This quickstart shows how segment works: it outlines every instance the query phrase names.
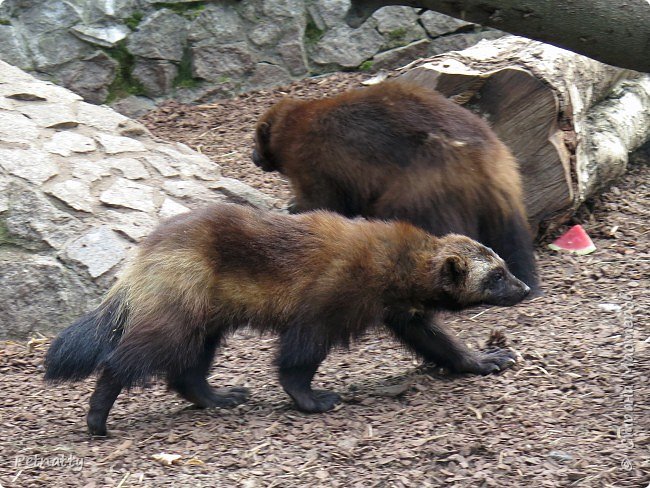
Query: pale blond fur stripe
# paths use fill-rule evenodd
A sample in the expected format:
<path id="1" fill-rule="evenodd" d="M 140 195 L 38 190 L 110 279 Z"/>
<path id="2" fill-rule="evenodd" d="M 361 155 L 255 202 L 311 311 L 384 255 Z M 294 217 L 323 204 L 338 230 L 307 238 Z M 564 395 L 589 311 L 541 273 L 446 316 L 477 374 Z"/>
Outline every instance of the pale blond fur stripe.
<path id="1" fill-rule="evenodd" d="M 120 313 L 129 312 L 125 330 L 133 323 L 145 317 L 155 317 L 167 302 L 174 302 L 176 306 L 182 306 L 186 313 L 195 317 L 206 317 L 211 313 L 213 299 L 215 276 L 210 264 L 200 252 L 188 249 L 170 250 L 149 249 L 145 252 L 140 251 L 127 267 L 122 276 L 109 292 L 104 302 L 119 295 L 120 302 Z"/>

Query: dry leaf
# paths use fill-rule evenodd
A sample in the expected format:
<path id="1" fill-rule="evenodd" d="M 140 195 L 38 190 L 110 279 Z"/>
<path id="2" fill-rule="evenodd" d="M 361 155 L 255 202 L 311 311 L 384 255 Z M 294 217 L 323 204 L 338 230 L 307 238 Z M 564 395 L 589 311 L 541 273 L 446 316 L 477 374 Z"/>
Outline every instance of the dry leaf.
<path id="1" fill-rule="evenodd" d="M 164 465 L 170 466 L 176 462 L 181 458 L 181 455 L 175 454 L 160 453 L 152 455 L 153 459 Z"/>
<path id="2" fill-rule="evenodd" d="M 191 458 L 184 462 L 185 465 L 196 465 L 194 466 L 204 465 L 205 463 L 201 460 L 197 458 Z"/>

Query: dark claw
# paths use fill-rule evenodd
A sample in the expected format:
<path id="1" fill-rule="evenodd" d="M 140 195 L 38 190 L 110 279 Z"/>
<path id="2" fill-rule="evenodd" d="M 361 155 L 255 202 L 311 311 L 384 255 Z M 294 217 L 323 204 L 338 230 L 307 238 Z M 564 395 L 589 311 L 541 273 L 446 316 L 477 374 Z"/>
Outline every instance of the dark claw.
<path id="1" fill-rule="evenodd" d="M 90 412 L 87 416 L 87 423 L 88 431 L 92 437 L 106 437 L 107 433 L 106 424 L 106 419 L 103 415 Z"/>
<path id="2" fill-rule="evenodd" d="M 202 399 L 201 404 L 197 406 L 204 408 L 230 408 L 245 402 L 249 398 L 250 394 L 248 389 L 241 387 L 234 387 L 232 388 L 226 388 L 214 389 Z"/>
<path id="3" fill-rule="evenodd" d="M 325 390 L 312 390 L 311 395 L 300 398 L 299 402 L 295 397 L 294 399 L 297 408 L 303 412 L 312 413 L 319 413 L 328 411 L 334 408 L 337 404 L 341 402 L 341 396 L 335 393 Z"/>
<path id="4" fill-rule="evenodd" d="M 483 352 L 475 353 L 472 359 L 460 368 L 458 372 L 478 374 L 484 375 L 496 373 L 506 369 L 516 364 L 516 357 L 513 351 L 506 349 L 491 349 L 493 350 Z"/>

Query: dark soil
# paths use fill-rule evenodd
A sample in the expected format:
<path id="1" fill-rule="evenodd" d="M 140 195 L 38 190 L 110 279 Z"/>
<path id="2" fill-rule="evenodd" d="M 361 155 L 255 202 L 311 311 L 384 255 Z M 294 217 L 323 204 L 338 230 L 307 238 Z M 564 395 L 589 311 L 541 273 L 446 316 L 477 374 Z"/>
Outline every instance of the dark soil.
<path id="1" fill-rule="evenodd" d="M 453 377 L 438 371 L 426 371 L 387 336 L 369 336 L 350 350 L 336 352 L 326 360 L 315 382 L 343 393 L 346 401 L 331 413 L 312 415 L 296 412 L 276 381 L 272 365 L 274 338 L 238 335 L 221 351 L 210 380 L 217 386 L 245 385 L 253 391 L 250 401 L 232 410 L 194 410 L 159 384 L 120 396 L 109 420 L 109 438 L 89 439 L 84 418 L 93 381 L 51 388 L 42 382 L 42 362 L 48 339 L 36 339 L 28 343 L 3 343 L 0 350 L 0 485 L 5 486 L 140 486 L 295 487 L 299 486 L 382 487 L 542 487 L 546 486 L 617 487 L 646 487 L 650 481 L 650 299 L 648 292 L 650 260 L 650 160 L 640 156 L 623 179 L 580 211 L 575 221 L 583 224 L 598 248 L 594 254 L 579 257 L 551 252 L 543 242 L 538 245 L 538 258 L 546 296 L 511 308 L 478 308 L 445 319 L 474 348 L 482 347 L 494 327 L 501 329 L 522 358 L 515 368 L 491 377 Z M 256 117 L 283 94 L 280 90 L 250 94 L 209 106 L 193 107 L 170 103 L 143 119 L 152 131 L 161 137 L 185 142 L 221 163 L 224 175 L 236 177 L 285 201 L 291 193 L 282 178 L 259 171 L 248 161 Z M 324 96 L 358 84 L 359 74 L 308 80 L 292 85 L 284 92 L 300 96 Z M 161 453 L 180 456 L 172 465 L 164 465 L 153 457 Z"/>

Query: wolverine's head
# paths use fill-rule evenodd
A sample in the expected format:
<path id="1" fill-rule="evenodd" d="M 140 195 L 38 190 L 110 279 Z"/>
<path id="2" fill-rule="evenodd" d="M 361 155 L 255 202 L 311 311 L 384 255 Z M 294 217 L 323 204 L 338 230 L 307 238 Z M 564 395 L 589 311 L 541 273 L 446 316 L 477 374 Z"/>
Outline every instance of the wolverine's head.
<path id="1" fill-rule="evenodd" d="M 494 251 L 467 237 L 451 234 L 440 239 L 439 254 L 442 258 L 440 274 L 443 294 L 442 307 L 450 309 L 460 309 L 473 304 L 481 303 L 502 306 L 509 306 L 514 305 L 524 299 L 530 291 L 529 287 L 513 275 L 508 269 L 505 263 Z"/>
<path id="2" fill-rule="evenodd" d="M 282 131 L 278 130 L 280 126 L 284 126 L 287 118 L 289 110 L 299 103 L 298 101 L 290 98 L 285 98 L 273 106 L 265 113 L 260 118 L 256 126 L 255 135 L 255 143 L 251 158 L 255 165 L 267 172 L 277 171 L 282 172 L 281 162 L 278 153 L 278 145 L 282 142 L 277 140 L 277 134 Z"/>

